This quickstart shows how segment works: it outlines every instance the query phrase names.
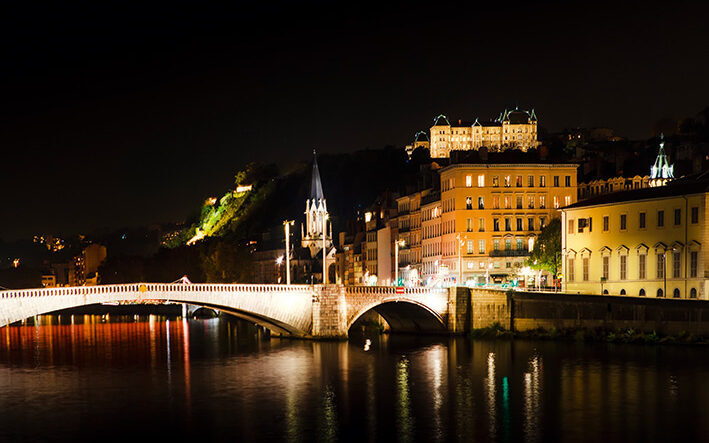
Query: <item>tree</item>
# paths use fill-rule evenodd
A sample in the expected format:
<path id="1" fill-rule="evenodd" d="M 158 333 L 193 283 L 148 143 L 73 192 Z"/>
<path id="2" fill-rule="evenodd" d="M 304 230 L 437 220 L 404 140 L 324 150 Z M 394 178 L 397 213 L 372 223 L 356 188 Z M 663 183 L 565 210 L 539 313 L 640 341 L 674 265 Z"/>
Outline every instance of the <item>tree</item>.
<path id="1" fill-rule="evenodd" d="M 538 237 L 530 256 L 526 264 L 533 269 L 546 271 L 552 274 L 556 280 L 561 267 L 561 219 L 555 218 L 550 221 L 544 228 Z"/>

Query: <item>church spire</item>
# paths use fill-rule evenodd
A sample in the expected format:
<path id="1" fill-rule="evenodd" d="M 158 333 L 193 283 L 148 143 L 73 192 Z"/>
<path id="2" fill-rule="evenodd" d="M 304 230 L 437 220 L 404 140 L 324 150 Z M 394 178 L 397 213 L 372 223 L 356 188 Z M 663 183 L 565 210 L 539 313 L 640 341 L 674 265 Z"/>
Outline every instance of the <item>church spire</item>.
<path id="1" fill-rule="evenodd" d="M 664 149 L 665 142 L 664 138 L 664 134 L 661 134 L 660 146 L 659 151 L 654 164 L 651 168 L 650 179 L 650 186 L 662 186 L 668 181 L 674 179 L 673 170 L 674 165 L 670 165 Z"/>
<path id="2" fill-rule="evenodd" d="M 311 185 L 310 199 L 316 201 L 324 200 L 324 195 L 320 177 L 319 168 L 318 168 L 316 151 L 313 150 L 314 159 L 312 172 Z"/>

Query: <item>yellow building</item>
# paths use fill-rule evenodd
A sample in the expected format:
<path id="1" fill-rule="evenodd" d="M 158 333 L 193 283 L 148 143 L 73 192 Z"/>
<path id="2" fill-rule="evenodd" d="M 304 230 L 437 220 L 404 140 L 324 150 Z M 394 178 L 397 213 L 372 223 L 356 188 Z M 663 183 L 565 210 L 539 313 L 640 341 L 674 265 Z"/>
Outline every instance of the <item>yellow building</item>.
<path id="1" fill-rule="evenodd" d="M 422 257 L 422 244 L 421 199 L 426 197 L 430 193 L 430 189 L 404 196 L 397 199 L 398 213 L 397 221 L 398 225 L 398 239 L 400 243 L 398 255 L 398 265 L 401 270 L 402 279 L 409 285 L 416 285 L 420 281 Z"/>
<path id="2" fill-rule="evenodd" d="M 538 235 L 549 220 L 560 216 L 558 208 L 576 202 L 577 190 L 577 164 L 500 164 L 488 163 L 484 164 L 457 164 L 441 169 L 441 200 L 439 262 L 455 281 L 462 277 L 462 284 L 503 282 L 516 279 Z M 424 265 L 424 275 L 430 276 L 439 270 L 433 268 L 428 270 Z"/>
<path id="3" fill-rule="evenodd" d="M 664 186 L 625 191 L 597 196 L 562 209 L 562 242 L 564 291 L 571 293 L 708 299 L 705 281 L 707 275 L 706 265 L 708 257 L 702 246 L 709 244 L 709 232 L 705 221 L 709 191 L 709 177 L 701 176 L 674 181 Z"/>
<path id="4" fill-rule="evenodd" d="M 473 122 L 466 122 L 459 120 L 451 124 L 446 116 L 442 114 L 436 117 L 433 125 L 430 129 L 430 150 L 432 158 L 448 158 L 451 150 L 476 150 L 484 146 L 491 151 L 500 151 L 508 149 L 519 149 L 523 151 L 539 146 L 537 138 L 537 118 L 534 110 L 526 111 L 516 109 L 511 111 L 505 110 L 495 121 L 481 121 L 477 119 Z"/>

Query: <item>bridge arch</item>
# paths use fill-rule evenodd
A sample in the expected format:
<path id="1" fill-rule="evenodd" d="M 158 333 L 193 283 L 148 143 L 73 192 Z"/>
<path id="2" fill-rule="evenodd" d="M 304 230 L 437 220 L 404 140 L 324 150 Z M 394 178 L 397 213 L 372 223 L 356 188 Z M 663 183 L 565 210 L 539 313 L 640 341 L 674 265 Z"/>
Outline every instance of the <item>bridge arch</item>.
<path id="1" fill-rule="evenodd" d="M 362 316 L 371 311 L 375 311 L 384 318 L 393 332 L 418 333 L 443 333 L 447 331 L 447 326 L 446 322 L 439 313 L 427 305 L 416 300 L 400 297 L 390 297 L 369 304 L 362 307 L 349 317 L 346 330 L 349 332 L 352 327 Z"/>

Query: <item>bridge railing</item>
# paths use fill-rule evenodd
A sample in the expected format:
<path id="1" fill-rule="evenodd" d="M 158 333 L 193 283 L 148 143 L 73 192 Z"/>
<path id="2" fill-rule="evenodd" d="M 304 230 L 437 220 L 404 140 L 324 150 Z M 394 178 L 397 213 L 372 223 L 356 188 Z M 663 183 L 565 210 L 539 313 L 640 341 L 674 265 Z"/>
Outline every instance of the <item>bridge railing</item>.
<path id="1" fill-rule="evenodd" d="M 0 291 L 0 299 L 10 299 L 30 297 L 65 296 L 105 294 L 115 294 L 133 292 L 140 292 L 144 293 L 155 292 L 212 292 L 216 291 L 229 293 L 240 292 L 259 293 L 280 292 L 295 293 L 310 289 L 309 285 L 248 284 L 224 284 L 204 283 L 184 284 L 154 283 L 133 283 L 129 284 L 44 288 L 9 290 Z"/>
<path id="2" fill-rule="evenodd" d="M 445 293 L 448 290 L 441 288 L 417 288 L 419 287 L 412 288 L 406 287 L 402 288 L 398 288 L 390 286 L 346 286 L 345 290 L 347 294 L 377 294 L 406 295 L 425 295 Z"/>

